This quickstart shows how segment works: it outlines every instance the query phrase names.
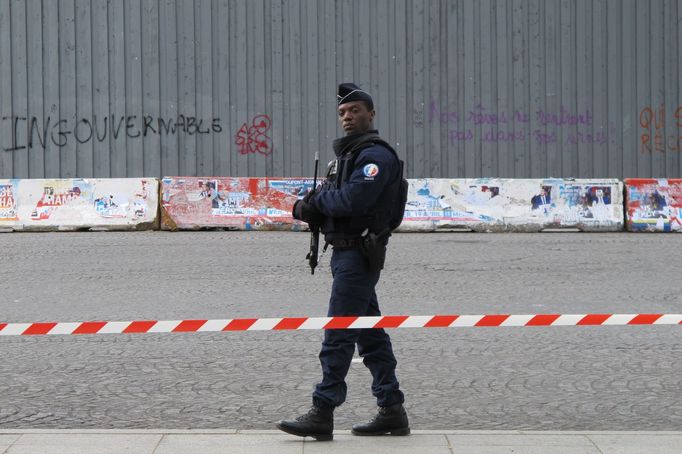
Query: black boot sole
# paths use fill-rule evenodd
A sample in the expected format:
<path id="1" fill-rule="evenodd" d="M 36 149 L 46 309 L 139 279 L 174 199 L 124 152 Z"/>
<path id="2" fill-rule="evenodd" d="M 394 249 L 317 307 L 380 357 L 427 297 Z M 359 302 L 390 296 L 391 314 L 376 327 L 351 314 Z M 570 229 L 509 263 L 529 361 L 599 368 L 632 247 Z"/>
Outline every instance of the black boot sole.
<path id="1" fill-rule="evenodd" d="M 318 441 L 333 441 L 333 434 L 316 434 L 310 433 L 300 432 L 294 429 L 283 426 L 279 424 L 275 424 L 277 428 L 282 431 L 289 434 L 301 437 L 310 437 L 315 439 Z"/>
<path id="2" fill-rule="evenodd" d="M 407 428 L 393 429 L 386 430 L 382 431 L 370 432 L 359 432 L 355 430 L 351 430 L 352 435 L 359 436 L 380 436 L 384 435 L 399 436 L 406 436 L 410 434 L 410 429 L 408 426 Z"/>

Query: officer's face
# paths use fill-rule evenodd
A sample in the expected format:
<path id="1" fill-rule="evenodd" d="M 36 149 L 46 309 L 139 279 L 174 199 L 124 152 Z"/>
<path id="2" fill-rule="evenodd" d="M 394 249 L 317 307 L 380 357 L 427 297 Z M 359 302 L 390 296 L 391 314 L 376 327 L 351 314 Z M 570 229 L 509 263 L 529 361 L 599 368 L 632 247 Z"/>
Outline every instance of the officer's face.
<path id="1" fill-rule="evenodd" d="M 372 129 L 373 119 L 375 114 L 375 110 L 369 110 L 363 101 L 352 101 L 338 106 L 338 114 L 341 125 L 347 135 L 365 132 Z"/>

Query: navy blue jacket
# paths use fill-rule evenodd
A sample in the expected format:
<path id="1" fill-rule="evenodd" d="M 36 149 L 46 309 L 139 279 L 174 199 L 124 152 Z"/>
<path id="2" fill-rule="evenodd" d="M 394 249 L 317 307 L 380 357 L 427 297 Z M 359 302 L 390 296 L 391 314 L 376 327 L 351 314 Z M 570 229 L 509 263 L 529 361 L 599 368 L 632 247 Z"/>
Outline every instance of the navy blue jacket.
<path id="1" fill-rule="evenodd" d="M 400 166 L 397 156 L 389 149 L 379 144 L 374 144 L 358 152 L 350 169 L 349 161 L 353 161 L 351 152 L 337 158 L 336 173 L 328 177 L 327 181 L 311 199 L 310 203 L 326 216 L 321 229 L 325 236 L 325 240 L 358 238 L 365 229 L 378 233 L 389 225 L 388 215 L 392 198 L 400 173 Z"/>

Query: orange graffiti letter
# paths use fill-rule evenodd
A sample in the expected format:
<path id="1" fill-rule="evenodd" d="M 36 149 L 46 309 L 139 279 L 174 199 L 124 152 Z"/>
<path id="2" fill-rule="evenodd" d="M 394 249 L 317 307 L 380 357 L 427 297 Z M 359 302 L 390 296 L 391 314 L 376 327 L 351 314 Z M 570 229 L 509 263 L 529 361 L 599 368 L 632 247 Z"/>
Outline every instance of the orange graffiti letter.
<path id="1" fill-rule="evenodd" d="M 652 109 L 649 107 L 645 107 L 640 113 L 640 123 L 641 127 L 648 130 L 650 125 L 651 120 L 651 116 L 653 115 Z"/>
<path id="2" fill-rule="evenodd" d="M 642 152 L 651 152 L 651 146 L 649 142 L 650 140 L 650 135 L 648 134 L 642 134 L 641 137 Z"/>
<path id="3" fill-rule="evenodd" d="M 663 152 L 665 152 L 665 143 L 664 136 L 659 132 L 661 131 L 657 131 L 657 133 L 654 138 L 654 142 L 656 151 Z"/>

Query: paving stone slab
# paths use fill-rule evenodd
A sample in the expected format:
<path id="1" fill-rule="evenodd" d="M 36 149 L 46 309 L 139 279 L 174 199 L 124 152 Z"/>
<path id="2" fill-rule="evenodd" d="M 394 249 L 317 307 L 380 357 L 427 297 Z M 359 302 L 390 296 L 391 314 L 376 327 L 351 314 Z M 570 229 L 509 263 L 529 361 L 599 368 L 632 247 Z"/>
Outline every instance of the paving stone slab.
<path id="1" fill-rule="evenodd" d="M 7 435 L 0 435 L 0 453 L 3 453 L 21 436 L 17 434 L 9 434 Z"/>
<path id="2" fill-rule="evenodd" d="M 317 442 L 306 438 L 304 450 L 305 454 L 327 453 L 336 454 L 360 453 L 367 454 L 409 454 L 417 452 L 421 454 L 451 454 L 447 438 L 443 435 L 413 435 L 405 437 L 382 436 L 378 437 L 360 437 L 343 434 L 335 434 L 333 442 Z"/>
<path id="3" fill-rule="evenodd" d="M 33 454 L 38 453 L 61 454 L 118 454 L 122 453 L 141 454 L 153 453 L 162 436 L 142 434 L 133 435 L 113 434 L 24 434 L 7 450 L 5 454 Z"/>
<path id="4" fill-rule="evenodd" d="M 277 454 L 299 454 L 303 452 L 303 442 L 283 434 L 279 435 L 272 434 L 230 435 L 165 435 L 153 454 L 216 454 L 220 453 L 241 454 L 268 453 Z"/>
<path id="5" fill-rule="evenodd" d="M 612 435 L 589 435 L 589 437 L 599 448 L 603 454 L 679 454 L 682 450 L 682 434 L 673 435 L 663 434 L 659 435 L 655 434 L 637 434 L 629 435 L 616 434 Z"/>
<path id="6" fill-rule="evenodd" d="M 544 454 L 551 450 L 552 454 L 600 454 L 598 449 L 594 445 L 586 436 L 580 435 L 544 434 L 474 434 L 458 435 L 449 434 L 447 437 L 454 453 L 488 453 L 492 454 L 503 453 L 513 453 Z"/>

